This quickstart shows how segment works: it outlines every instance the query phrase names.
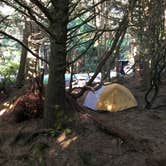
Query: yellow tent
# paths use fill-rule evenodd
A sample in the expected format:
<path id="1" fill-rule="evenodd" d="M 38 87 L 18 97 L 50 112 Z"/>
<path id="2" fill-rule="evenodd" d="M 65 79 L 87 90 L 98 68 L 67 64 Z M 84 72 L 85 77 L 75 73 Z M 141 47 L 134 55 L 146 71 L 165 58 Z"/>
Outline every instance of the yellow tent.
<path id="1" fill-rule="evenodd" d="M 116 83 L 112 83 L 114 84 L 105 85 L 101 87 L 101 88 L 94 92 L 92 92 L 90 91 L 85 98 L 83 105 L 86 107 L 87 107 L 94 110 L 102 110 L 106 111 L 115 112 L 125 110 L 137 106 L 137 102 L 135 98 L 132 94 L 129 89 L 128 89 L 122 85 Z"/>

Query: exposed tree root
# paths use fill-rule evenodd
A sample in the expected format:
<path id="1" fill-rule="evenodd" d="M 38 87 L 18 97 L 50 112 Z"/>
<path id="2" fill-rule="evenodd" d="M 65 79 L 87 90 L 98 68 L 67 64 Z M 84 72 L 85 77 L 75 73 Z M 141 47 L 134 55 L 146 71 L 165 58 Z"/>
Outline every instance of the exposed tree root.
<path id="1" fill-rule="evenodd" d="M 138 152 L 145 152 L 150 153 L 152 150 L 148 143 L 148 140 L 139 138 L 136 138 L 129 133 L 119 128 L 114 126 L 110 126 L 109 124 L 109 126 L 105 125 L 106 124 L 102 121 L 89 114 L 88 113 L 88 117 L 93 120 L 98 128 L 105 133 L 114 137 L 119 138 L 122 142 L 123 144 L 127 144 L 130 148 L 130 150 Z"/>

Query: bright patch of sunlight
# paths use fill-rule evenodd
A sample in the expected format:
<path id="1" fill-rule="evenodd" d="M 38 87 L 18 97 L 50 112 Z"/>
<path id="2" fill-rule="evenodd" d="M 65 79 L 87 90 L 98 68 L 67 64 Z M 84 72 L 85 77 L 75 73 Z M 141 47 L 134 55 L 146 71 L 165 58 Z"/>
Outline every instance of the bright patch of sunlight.
<path id="1" fill-rule="evenodd" d="M 12 8 L 5 5 L 4 6 L 0 6 L 0 13 L 2 13 L 4 15 L 10 15 L 14 12 L 14 8 L 13 10 Z"/>
<path id="2" fill-rule="evenodd" d="M 107 108 L 108 110 L 112 110 L 113 106 L 114 105 L 108 105 Z"/>
<path id="3" fill-rule="evenodd" d="M 14 106 L 13 104 L 10 104 L 10 102 L 7 102 L 3 103 L 3 104 L 0 109 L 0 116 L 1 116 L 6 112 L 7 112 L 11 111 Z"/>
<path id="4" fill-rule="evenodd" d="M 12 109 L 14 105 L 12 103 L 9 107 L 9 109 Z"/>
<path id="5" fill-rule="evenodd" d="M 63 149 L 67 148 L 70 144 L 76 140 L 77 140 L 77 138 L 79 137 L 75 136 L 74 137 L 69 139 L 62 142 L 61 145 Z"/>
<path id="6" fill-rule="evenodd" d="M 67 148 L 70 144 L 76 140 L 77 140 L 78 137 L 76 136 L 71 137 L 73 138 L 68 138 L 66 137 L 66 133 L 65 132 L 61 134 L 61 135 L 57 140 L 57 141 L 60 145 L 62 148 L 63 149 Z"/>
<path id="7" fill-rule="evenodd" d="M 10 103 L 9 102 L 5 102 L 3 105 L 3 106 L 8 107 L 10 106 Z"/>
<path id="8" fill-rule="evenodd" d="M 116 1 L 120 2 L 125 5 L 128 4 L 128 0 L 118 0 Z"/>
<path id="9" fill-rule="evenodd" d="M 13 104 L 12 104 L 9 102 L 5 102 L 3 105 L 3 106 L 8 108 L 11 109 L 13 108 Z"/>
<path id="10" fill-rule="evenodd" d="M 57 140 L 58 144 L 59 143 L 63 142 L 66 138 L 66 133 L 64 131 Z"/>
<path id="11" fill-rule="evenodd" d="M 0 112 L 0 116 L 1 116 L 8 110 L 6 109 L 2 109 Z"/>

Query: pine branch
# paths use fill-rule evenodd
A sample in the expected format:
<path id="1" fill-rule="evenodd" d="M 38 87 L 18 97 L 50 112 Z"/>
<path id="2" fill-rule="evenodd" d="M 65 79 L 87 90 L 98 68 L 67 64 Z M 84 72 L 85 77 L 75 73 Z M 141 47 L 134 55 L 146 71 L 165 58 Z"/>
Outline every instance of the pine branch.
<path id="1" fill-rule="evenodd" d="M 27 47 L 29 46 L 27 46 L 22 42 L 18 39 L 10 35 L 5 32 L 0 30 L 0 33 L 6 36 L 6 37 L 11 39 L 17 42 L 28 51 L 35 57 L 38 59 L 39 59 L 44 62 L 48 64 L 48 61 L 40 57 L 39 56 L 39 55 L 35 53 L 29 48 Z"/>
<path id="2" fill-rule="evenodd" d="M 38 0 L 29 0 L 38 7 L 44 14 L 49 20 L 53 20 L 53 19 L 50 12 L 49 13 L 49 9 L 44 6 L 44 4 L 42 4 L 42 2 Z"/>

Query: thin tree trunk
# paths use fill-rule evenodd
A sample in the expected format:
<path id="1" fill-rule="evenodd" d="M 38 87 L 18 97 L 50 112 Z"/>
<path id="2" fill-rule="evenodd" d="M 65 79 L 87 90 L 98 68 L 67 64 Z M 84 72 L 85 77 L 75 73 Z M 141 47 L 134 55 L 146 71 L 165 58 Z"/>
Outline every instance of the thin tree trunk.
<path id="1" fill-rule="evenodd" d="M 26 64 L 27 52 L 27 48 L 26 50 L 23 46 L 22 49 L 22 51 L 20 60 L 20 64 L 17 76 L 16 83 L 16 85 L 19 89 L 20 88 L 23 86 L 25 79 L 25 72 Z M 30 34 L 29 27 L 27 20 L 25 18 L 25 27 L 23 31 L 23 42 L 27 47 L 28 45 L 28 38 Z"/>

